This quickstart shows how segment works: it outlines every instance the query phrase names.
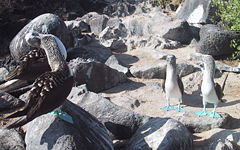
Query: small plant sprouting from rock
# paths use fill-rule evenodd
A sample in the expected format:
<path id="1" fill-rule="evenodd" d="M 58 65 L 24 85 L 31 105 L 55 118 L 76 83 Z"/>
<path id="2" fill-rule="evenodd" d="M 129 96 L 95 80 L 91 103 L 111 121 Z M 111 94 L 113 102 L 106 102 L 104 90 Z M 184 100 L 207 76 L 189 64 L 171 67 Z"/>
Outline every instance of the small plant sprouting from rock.
<path id="1" fill-rule="evenodd" d="M 214 23 L 218 24 L 228 30 L 234 31 L 235 32 L 239 32 L 240 30 L 240 1 L 238 0 L 227 0 L 229 1 L 221 0 L 213 0 L 213 5 L 216 9 L 216 17 L 219 17 L 219 21 L 216 22 L 216 20 Z M 234 60 L 240 60 L 240 39 L 234 39 L 236 40 L 232 40 L 231 45 L 234 49 L 235 47 L 235 52 L 233 53 L 231 58 Z"/>

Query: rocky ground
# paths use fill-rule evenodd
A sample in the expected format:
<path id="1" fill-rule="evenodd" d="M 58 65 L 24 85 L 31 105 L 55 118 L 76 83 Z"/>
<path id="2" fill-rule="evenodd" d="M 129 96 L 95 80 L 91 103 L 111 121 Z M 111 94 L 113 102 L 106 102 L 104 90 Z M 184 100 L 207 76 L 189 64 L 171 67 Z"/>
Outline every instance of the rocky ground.
<path id="1" fill-rule="evenodd" d="M 156 116 L 160 117 L 166 115 L 166 112 L 162 111 L 159 109 L 165 105 L 165 100 L 164 94 L 161 90 L 161 79 L 149 79 L 129 78 L 131 82 L 121 84 L 118 86 L 103 92 L 103 95 L 110 98 L 113 102 L 117 104 L 133 110 L 137 112 L 146 114 L 152 116 Z M 226 74 L 229 74 L 226 82 L 226 86 L 224 90 L 225 95 L 222 99 L 226 99 L 226 102 L 219 105 L 218 112 L 226 112 L 235 118 L 239 118 L 239 103 L 238 103 L 240 95 L 239 90 L 238 92 L 239 85 L 237 81 L 240 79 L 240 75 L 235 73 L 224 72 L 220 78 L 215 79 L 216 82 L 222 84 Z M 185 93 L 183 103 L 187 111 L 196 111 L 202 108 L 202 103 L 200 93 L 200 89 L 201 73 L 197 72 L 183 77 L 183 82 L 185 89 Z M 118 57 L 121 60 L 130 65 L 143 65 L 148 64 L 155 63 L 160 60 L 152 58 L 150 52 L 146 49 L 138 49 L 127 52 L 119 55 L 125 55 L 126 59 Z M 177 58 L 177 60 L 183 60 L 188 62 L 193 63 L 193 61 L 188 61 L 191 54 L 195 53 L 195 46 L 187 46 L 182 48 L 171 50 L 161 50 L 161 52 L 168 54 L 174 54 Z M 138 58 L 137 62 L 132 62 L 133 60 L 126 57 Z M 172 100 L 173 104 L 177 104 L 177 100 Z M 211 103 L 208 107 L 212 108 Z M 127 100 L 123 101 L 126 96 Z M 138 102 L 137 106 L 134 105 Z M 133 108 L 130 106 L 134 106 Z"/>
<path id="2" fill-rule="evenodd" d="M 224 102 L 219 104 L 217 111 L 222 118 L 199 117 L 193 113 L 202 110 L 202 100 L 200 86 L 202 75 L 199 65 L 201 61 L 202 54 L 210 54 L 219 59 L 220 54 L 230 54 L 226 48 L 229 41 L 237 35 L 213 25 L 206 25 L 202 30 L 202 20 L 194 26 L 191 22 L 191 14 L 187 21 L 175 17 L 175 12 L 167 13 L 158 7 L 154 7 L 147 2 L 133 4 L 125 1 L 111 4 L 103 10 L 105 14 L 99 14 L 95 12 L 91 12 L 75 19 L 63 22 L 60 17 L 50 14 L 44 14 L 32 21 L 21 30 L 11 42 L 10 51 L 14 60 L 8 56 L 0 59 L 1 65 L 1 83 L 5 77 L 16 65 L 15 61 L 19 61 L 21 56 L 33 49 L 23 40 L 26 33 L 32 30 L 53 34 L 59 37 L 65 45 L 68 51 L 67 61 L 76 81 L 75 85 L 61 109 L 73 117 L 74 123 L 70 124 L 51 114 L 47 114 L 37 118 L 19 130 L 12 130 L 0 129 L 0 145 L 6 149 L 13 149 L 16 145 L 20 149 L 62 149 L 74 149 L 125 150 L 166 149 L 177 150 L 181 149 L 212 150 L 226 149 L 233 150 L 240 149 L 240 121 L 239 108 L 240 94 L 239 89 L 240 67 L 237 61 L 231 62 L 216 59 L 216 70 L 215 81 L 221 85 L 226 77 L 226 84 L 224 90 Z M 162 89 L 162 83 L 166 70 L 166 57 L 169 53 L 175 55 L 177 59 L 177 73 L 181 72 L 183 76 L 184 92 L 182 105 L 186 112 L 164 111 L 160 109 L 166 105 L 165 95 Z M 24 91 L 16 92 L 9 90 L 8 93 L 0 91 L 0 117 L 20 107 L 25 103 L 28 92 Z M 6 125 L 10 120 L 0 120 L 0 126 Z M 214 105 L 208 104 L 206 109 L 211 111 Z M 170 104 L 177 105 L 177 100 L 172 99 Z M 196 5 L 202 6 L 199 1 L 194 1 Z M 182 7 L 191 12 L 191 8 Z"/>
<path id="3" fill-rule="evenodd" d="M 105 91 L 101 93 L 104 97 L 108 97 L 112 102 L 118 105 L 131 110 L 138 113 L 148 115 L 154 117 L 170 117 L 174 118 L 177 116 L 183 116 L 186 114 L 193 113 L 202 109 L 202 100 L 200 88 L 200 82 L 202 78 L 201 72 L 197 72 L 183 77 L 183 83 L 185 88 L 183 102 L 183 106 L 186 112 L 168 111 L 164 111 L 159 108 L 166 106 L 165 105 L 165 96 L 162 90 L 162 79 L 149 79 L 129 78 L 129 82 L 121 84 L 111 89 Z M 216 78 L 215 81 L 221 85 L 227 73 L 228 77 L 226 81 L 226 86 L 224 90 L 224 95 L 223 99 L 226 100 L 224 103 L 220 103 L 216 111 L 221 114 L 226 113 L 233 117 L 234 121 L 232 125 L 228 127 L 234 132 L 240 132 L 239 118 L 240 120 L 239 110 L 240 106 L 239 91 L 239 83 L 240 75 L 235 73 L 224 72 L 220 78 Z M 124 53 L 126 57 L 130 57 L 138 58 L 138 61 L 134 62 L 130 59 L 131 60 L 121 58 L 130 65 L 141 65 L 148 64 L 159 60 L 153 58 L 148 51 L 144 53 L 143 51 L 148 49 L 135 50 Z M 161 52 L 169 54 L 174 54 L 178 60 L 184 60 L 190 62 L 189 57 L 191 53 L 195 53 L 195 46 L 187 46 L 182 48 L 171 50 L 161 50 Z M 194 133 L 194 145 L 200 149 L 203 148 L 204 142 L 209 140 L 214 135 L 209 136 L 210 132 L 205 132 L 201 133 Z M 203 121 L 211 119 L 216 120 L 209 117 L 204 117 L 197 121 Z M 208 103 L 207 108 L 211 112 L 213 108 L 213 105 L 209 104 Z M 171 102 L 173 105 L 177 105 L 177 100 L 172 99 Z M 195 115 L 186 118 L 193 121 L 193 118 L 198 117 Z"/>

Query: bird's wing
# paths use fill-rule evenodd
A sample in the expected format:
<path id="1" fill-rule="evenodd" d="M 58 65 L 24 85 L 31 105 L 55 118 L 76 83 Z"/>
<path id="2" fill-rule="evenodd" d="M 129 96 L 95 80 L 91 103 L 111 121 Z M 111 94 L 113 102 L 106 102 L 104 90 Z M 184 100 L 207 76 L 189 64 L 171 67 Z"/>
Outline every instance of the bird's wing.
<path id="1" fill-rule="evenodd" d="M 165 84 L 166 80 L 164 79 L 163 78 L 161 85 L 162 83 L 162 87 L 164 93 L 165 91 Z"/>
<path id="2" fill-rule="evenodd" d="M 33 84 L 33 87 L 31 89 L 25 105 L 23 109 L 20 111 L 18 111 L 6 117 L 7 118 L 12 118 L 19 117 L 25 115 L 26 115 L 29 110 L 30 109 L 37 104 L 37 103 L 41 97 L 39 96 L 42 90 L 44 84 L 43 80 L 47 77 L 49 77 L 49 72 L 42 74 L 41 76 L 37 78 Z"/>
<path id="3" fill-rule="evenodd" d="M 215 83 L 215 89 L 217 96 L 220 101 L 222 101 L 222 99 L 224 95 L 224 94 L 221 87 L 218 83 Z"/>
<path id="4" fill-rule="evenodd" d="M 45 52 L 41 49 L 35 49 L 31 51 L 23 57 L 21 59 L 21 63 L 12 71 L 6 76 L 6 81 L 8 81 L 15 78 L 21 78 L 22 75 L 23 77 L 23 75 L 28 73 L 28 71 L 29 65 L 33 65 L 32 64 L 40 59 L 46 58 L 46 56 Z"/>
<path id="5" fill-rule="evenodd" d="M 7 75 L 5 80 L 8 81 L 13 79 L 21 75 L 22 74 L 23 74 L 25 68 L 27 68 L 27 64 L 26 63 L 22 63 L 16 67 L 13 71 L 9 72 L 9 74 Z"/>
<path id="6" fill-rule="evenodd" d="M 60 72 L 52 72 L 45 76 L 44 75 L 43 84 L 44 84 L 39 92 L 37 93 L 32 92 L 30 98 L 35 99 L 33 98 L 38 97 L 38 99 L 37 103 L 34 103 L 37 105 L 32 106 L 29 110 L 27 114 L 27 118 L 31 118 L 32 119 L 37 117 L 41 115 L 49 112 L 55 109 L 61 105 L 63 103 L 70 92 L 72 88 L 74 81 L 73 76 L 68 77 L 66 78 L 64 74 Z"/>
<path id="7" fill-rule="evenodd" d="M 184 88 L 182 80 L 178 75 L 177 78 L 178 85 L 182 94 L 184 93 Z"/>
<path id="8" fill-rule="evenodd" d="M 161 81 L 161 85 L 164 93 L 165 91 L 165 86 L 166 78 L 166 74 L 165 72 L 163 80 Z"/>
<path id="9" fill-rule="evenodd" d="M 220 84 L 216 83 L 215 84 L 215 89 L 218 99 L 222 102 L 224 102 L 222 99 L 224 95 L 224 93 L 223 93 L 226 83 L 226 81 L 228 77 L 228 72 L 227 75 L 226 75 L 222 84 L 222 87 Z"/>

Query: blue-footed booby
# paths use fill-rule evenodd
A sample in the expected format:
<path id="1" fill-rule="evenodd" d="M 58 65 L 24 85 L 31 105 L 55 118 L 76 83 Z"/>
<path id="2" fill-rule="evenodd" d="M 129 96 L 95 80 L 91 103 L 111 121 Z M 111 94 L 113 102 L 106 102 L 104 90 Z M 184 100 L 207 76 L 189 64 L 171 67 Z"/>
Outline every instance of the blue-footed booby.
<path id="1" fill-rule="evenodd" d="M 59 44 L 60 40 L 58 40 L 54 35 L 48 34 L 40 34 L 35 32 L 26 34 L 26 40 L 29 45 L 37 48 L 41 48 L 45 51 L 47 58 L 48 63 L 52 71 L 46 72 L 41 75 L 34 81 L 33 86 L 30 91 L 27 101 L 23 109 L 12 114 L 6 118 L 22 117 L 15 122 L 11 124 L 6 126 L 8 128 L 12 128 L 19 127 L 31 121 L 37 117 L 52 111 L 60 106 L 66 99 L 72 88 L 74 81 L 73 77 L 65 60 L 65 56 L 61 53 L 61 49 L 64 44 Z M 56 113 L 59 114 L 59 112 Z"/>
<path id="2" fill-rule="evenodd" d="M 180 105 L 182 102 L 182 98 L 184 90 L 183 84 L 180 77 L 177 75 L 176 68 L 176 57 L 173 55 L 168 55 L 166 59 L 167 60 L 166 77 L 166 78 L 163 83 L 163 89 L 165 92 L 166 96 L 167 106 L 166 106 L 161 109 L 169 111 L 170 110 L 174 109 L 174 107 L 170 105 L 170 101 L 168 101 L 172 98 L 178 99 L 179 101 L 178 105 L 175 109 L 180 112 L 184 111 L 184 110 Z"/>
<path id="3" fill-rule="evenodd" d="M 199 116 L 204 116 L 208 115 L 214 118 L 219 118 L 220 116 L 219 114 L 215 112 L 219 102 L 222 101 L 222 97 L 224 96 L 223 91 L 224 86 L 227 78 L 227 75 L 223 83 L 223 87 L 216 83 L 214 83 L 215 67 L 215 63 L 214 58 L 210 55 L 204 55 L 202 60 L 203 62 L 204 67 L 203 70 L 203 77 L 201 86 L 202 98 L 203 106 L 203 110 L 199 112 L 194 112 Z M 206 104 L 208 103 L 212 103 L 214 106 L 214 108 L 212 112 L 210 112 L 206 111 Z"/>

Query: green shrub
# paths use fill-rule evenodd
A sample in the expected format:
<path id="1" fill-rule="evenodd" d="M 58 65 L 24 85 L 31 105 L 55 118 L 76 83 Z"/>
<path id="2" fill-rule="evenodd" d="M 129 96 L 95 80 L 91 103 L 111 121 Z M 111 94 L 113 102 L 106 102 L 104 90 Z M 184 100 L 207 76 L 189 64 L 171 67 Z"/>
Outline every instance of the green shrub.
<path id="1" fill-rule="evenodd" d="M 240 0 L 227 0 L 229 1 L 223 0 L 213 0 L 213 4 L 216 8 L 216 13 L 215 15 L 221 19 L 217 22 L 215 22 L 224 28 L 235 32 L 239 32 L 240 30 Z M 231 45 L 234 49 L 235 47 L 235 51 L 232 55 L 232 59 L 236 60 L 240 60 L 240 39 L 236 39 L 231 42 Z"/>

